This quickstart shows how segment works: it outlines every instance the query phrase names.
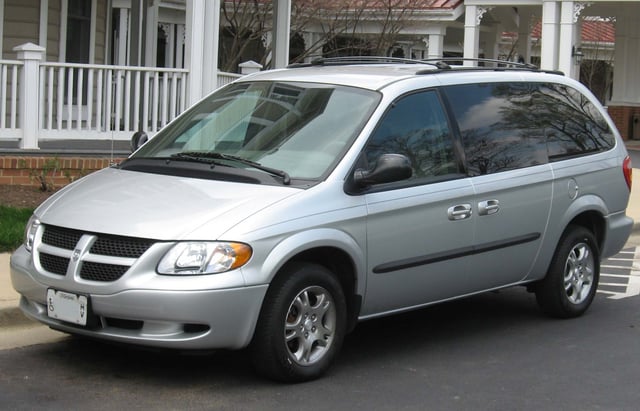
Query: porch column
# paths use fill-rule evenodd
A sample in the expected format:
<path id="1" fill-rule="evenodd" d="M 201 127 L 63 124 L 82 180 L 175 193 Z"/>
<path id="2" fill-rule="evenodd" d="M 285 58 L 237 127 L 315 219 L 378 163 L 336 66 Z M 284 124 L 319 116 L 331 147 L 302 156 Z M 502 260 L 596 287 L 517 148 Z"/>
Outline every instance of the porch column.
<path id="1" fill-rule="evenodd" d="M 522 13 L 519 23 L 518 38 L 518 48 L 517 46 L 518 57 L 523 59 L 525 63 L 529 64 L 531 61 L 531 13 Z"/>
<path id="2" fill-rule="evenodd" d="M 322 57 L 322 44 L 319 44 L 320 39 L 318 34 L 313 32 L 304 32 L 303 35 L 304 42 L 307 49 L 311 47 L 316 48 L 303 60 L 308 63 L 314 60 L 314 59 Z"/>
<path id="3" fill-rule="evenodd" d="M 39 92 L 39 66 L 45 54 L 45 48 L 36 45 L 32 43 L 26 43 L 13 48 L 17 53 L 17 59 L 25 63 L 19 73 L 19 84 L 18 113 L 20 121 L 20 127 L 22 130 L 22 138 L 20 144 L 20 149 L 38 149 L 40 119 L 39 115 L 40 111 Z"/>
<path id="4" fill-rule="evenodd" d="M 640 50 L 640 25 L 638 25 L 639 11 L 634 12 L 630 10 L 624 15 L 617 15 L 616 20 L 615 48 L 612 98 L 608 105 L 612 106 L 640 106 L 640 79 L 638 75 L 637 67 L 640 67 L 640 55 L 637 50 Z"/>
<path id="5" fill-rule="evenodd" d="M 205 95 L 217 88 L 218 60 L 219 24 L 220 12 L 220 0 L 187 0 L 186 18 L 185 65 L 189 72 L 189 80 L 187 102 L 187 106 L 191 106 Z"/>
<path id="6" fill-rule="evenodd" d="M 465 8 L 464 42 L 463 57 L 468 58 L 478 58 L 479 40 L 479 25 L 482 15 L 478 19 L 478 14 L 480 9 L 478 6 L 470 5 L 466 5 Z M 475 63 L 466 61 L 462 64 L 466 66 L 472 66 L 476 65 Z"/>
<path id="7" fill-rule="evenodd" d="M 148 6 L 146 13 L 145 24 L 146 28 L 145 41 L 145 53 L 144 66 L 149 67 L 156 67 L 157 49 L 157 43 L 158 37 L 157 33 L 158 29 L 159 2 L 151 1 L 152 4 Z"/>
<path id="8" fill-rule="evenodd" d="M 480 26 L 482 18 L 485 13 L 494 7 L 487 7 L 468 5 L 465 8 L 465 24 L 463 58 L 478 58 L 479 54 L 479 50 Z M 471 61 L 465 61 L 462 65 L 469 66 L 476 66 L 478 63 Z"/>
<path id="9" fill-rule="evenodd" d="M 500 59 L 500 43 L 502 38 L 503 26 L 498 23 L 492 30 L 485 33 L 482 33 L 480 42 L 483 46 L 483 57 L 489 59 Z M 477 52 L 480 53 L 480 48 Z"/>
<path id="10" fill-rule="evenodd" d="M 446 33 L 446 26 L 442 25 L 434 25 L 428 27 L 425 33 L 428 37 L 428 53 L 427 58 L 434 59 L 438 59 L 443 57 L 444 43 L 444 37 Z"/>
<path id="11" fill-rule="evenodd" d="M 272 63 L 272 68 L 281 68 L 286 67 L 289 63 L 289 50 L 291 7 L 291 0 L 273 0 L 273 21 L 272 54 L 273 58 Z"/>
<path id="12" fill-rule="evenodd" d="M 579 73 L 572 54 L 573 48 L 577 46 L 577 23 L 580 10 L 575 7 L 578 3 L 571 1 L 564 1 L 561 4 L 560 32 L 558 44 L 558 69 L 563 72 L 568 76 L 572 78 L 578 77 Z"/>
<path id="13" fill-rule="evenodd" d="M 545 1 L 543 3 L 541 37 L 541 68 L 545 70 L 556 70 L 558 67 L 558 49 L 559 27 L 559 19 L 560 15 L 559 10 L 559 2 L 553 1 Z"/>

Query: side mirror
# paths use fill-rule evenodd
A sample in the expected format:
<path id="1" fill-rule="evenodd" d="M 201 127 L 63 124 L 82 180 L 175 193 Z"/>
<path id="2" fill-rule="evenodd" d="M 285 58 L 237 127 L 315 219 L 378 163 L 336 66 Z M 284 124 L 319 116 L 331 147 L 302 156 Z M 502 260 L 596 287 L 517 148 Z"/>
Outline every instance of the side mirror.
<path id="1" fill-rule="evenodd" d="M 149 140 L 147 134 L 143 131 L 139 131 L 135 133 L 134 133 L 131 139 L 131 148 L 132 152 L 134 152 L 143 145 Z"/>
<path id="2" fill-rule="evenodd" d="M 356 169 L 354 173 L 354 181 L 357 186 L 362 187 L 377 184 L 389 183 L 409 179 L 412 175 L 412 170 L 410 162 L 406 156 L 399 154 L 382 154 L 378 160 L 373 170 Z"/>

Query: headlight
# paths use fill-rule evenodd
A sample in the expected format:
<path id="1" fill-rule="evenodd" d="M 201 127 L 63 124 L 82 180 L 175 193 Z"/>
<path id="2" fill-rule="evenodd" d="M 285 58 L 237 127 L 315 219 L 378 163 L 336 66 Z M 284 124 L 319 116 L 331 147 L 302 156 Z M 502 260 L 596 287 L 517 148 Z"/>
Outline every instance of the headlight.
<path id="1" fill-rule="evenodd" d="M 40 222 L 35 215 L 32 215 L 28 221 L 25 231 L 25 235 L 24 244 L 26 249 L 30 252 L 32 251 L 37 231 L 40 225 Z"/>
<path id="2" fill-rule="evenodd" d="M 241 243 L 223 242 L 182 242 L 177 244 L 163 257 L 158 266 L 157 270 L 159 274 L 172 275 L 196 275 L 221 273 L 241 267 L 249 260 L 252 254 L 252 250 L 250 246 Z"/>

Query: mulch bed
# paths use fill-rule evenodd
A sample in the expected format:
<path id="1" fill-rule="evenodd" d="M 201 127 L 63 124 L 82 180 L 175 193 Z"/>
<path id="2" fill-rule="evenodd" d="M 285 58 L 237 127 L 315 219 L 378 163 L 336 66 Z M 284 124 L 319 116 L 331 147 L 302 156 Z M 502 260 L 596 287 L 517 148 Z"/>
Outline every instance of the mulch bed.
<path id="1" fill-rule="evenodd" d="M 32 186 L 8 185 L 0 185 L 0 205 L 9 206 L 19 208 L 35 208 L 41 203 L 54 193 L 54 191 L 41 191 L 38 187 Z"/>

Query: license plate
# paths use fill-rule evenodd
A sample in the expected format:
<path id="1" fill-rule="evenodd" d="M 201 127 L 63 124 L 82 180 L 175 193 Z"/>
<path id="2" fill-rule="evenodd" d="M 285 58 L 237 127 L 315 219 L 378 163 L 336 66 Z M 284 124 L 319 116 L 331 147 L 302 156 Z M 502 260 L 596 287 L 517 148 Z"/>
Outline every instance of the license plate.
<path id="1" fill-rule="evenodd" d="M 88 307 L 88 300 L 86 296 L 51 289 L 47 289 L 47 305 L 48 317 L 84 326 L 87 324 Z"/>

